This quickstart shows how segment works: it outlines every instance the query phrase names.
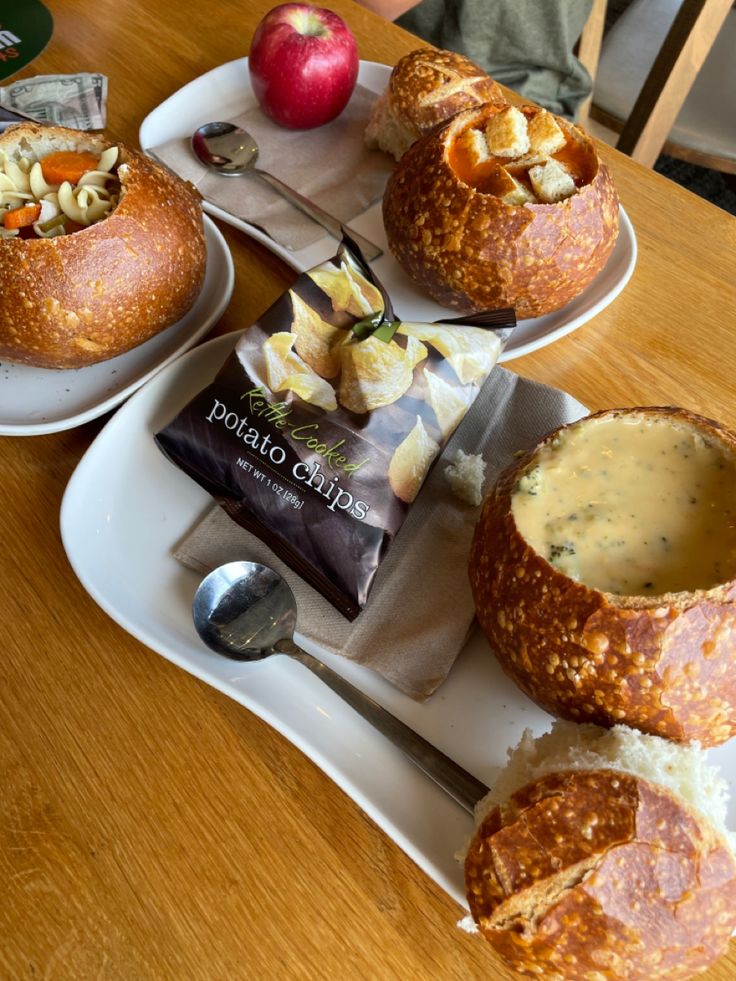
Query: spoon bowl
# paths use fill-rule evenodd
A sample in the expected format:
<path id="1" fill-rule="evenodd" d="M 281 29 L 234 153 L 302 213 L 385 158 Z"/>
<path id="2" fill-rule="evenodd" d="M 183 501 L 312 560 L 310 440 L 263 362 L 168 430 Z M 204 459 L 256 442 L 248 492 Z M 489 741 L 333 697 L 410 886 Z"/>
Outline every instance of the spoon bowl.
<path id="1" fill-rule="evenodd" d="M 194 154 L 204 165 L 223 176 L 235 177 L 250 175 L 258 177 L 305 214 L 320 225 L 338 240 L 342 238 L 343 226 L 339 220 L 268 172 L 256 166 L 259 153 L 258 143 L 251 134 L 231 122 L 213 121 L 201 125 L 191 137 L 191 147 Z M 366 260 L 376 259 L 383 251 L 376 245 L 346 225 L 345 230 L 361 250 Z"/>
<path id="2" fill-rule="evenodd" d="M 262 564 L 242 561 L 228 563 L 214 570 L 199 584 L 192 606 L 194 626 L 203 642 L 216 653 L 240 661 L 252 661 L 283 654 L 303 664 L 349 704 L 471 814 L 476 803 L 489 791 L 487 787 L 376 702 L 323 663 L 297 646 L 292 639 L 297 617 L 296 601 L 289 586 L 277 572 Z"/>
<path id="3" fill-rule="evenodd" d="M 276 652 L 279 642 L 292 637 L 296 622 L 296 605 L 293 593 L 283 578 L 269 568 L 252 563 L 230 563 L 216 569 L 204 579 L 196 593 L 193 605 L 193 616 L 195 627 L 202 640 L 214 651 L 232 659 L 244 661 L 260 660 Z"/>
<path id="4" fill-rule="evenodd" d="M 224 176 L 242 176 L 255 168 L 259 153 L 258 144 L 251 134 L 231 123 L 223 122 L 209 122 L 199 127 L 192 136 L 191 143 L 193 152 L 201 162 Z"/>

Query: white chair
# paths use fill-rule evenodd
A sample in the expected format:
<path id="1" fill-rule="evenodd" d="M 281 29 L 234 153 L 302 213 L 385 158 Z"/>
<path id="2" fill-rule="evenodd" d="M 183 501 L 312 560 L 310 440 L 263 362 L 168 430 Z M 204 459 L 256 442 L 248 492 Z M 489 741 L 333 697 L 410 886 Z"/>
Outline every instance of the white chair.
<path id="1" fill-rule="evenodd" d="M 596 0 L 580 44 L 579 55 L 595 79 L 592 104 L 583 108 L 581 121 L 585 126 L 591 119 L 620 134 L 616 147 L 647 166 L 652 166 L 661 152 L 723 172 L 736 173 L 736 11 L 731 0 L 633 0 L 604 36 L 606 0 Z"/>

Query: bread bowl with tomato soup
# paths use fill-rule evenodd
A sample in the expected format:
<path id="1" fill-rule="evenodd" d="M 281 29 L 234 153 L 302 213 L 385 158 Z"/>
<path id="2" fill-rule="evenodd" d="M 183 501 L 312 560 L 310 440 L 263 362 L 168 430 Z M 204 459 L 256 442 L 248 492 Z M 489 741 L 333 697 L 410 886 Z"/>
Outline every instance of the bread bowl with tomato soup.
<path id="1" fill-rule="evenodd" d="M 679 742 L 696 740 L 705 746 L 718 745 L 736 734 L 736 435 L 712 421 L 681 408 L 653 407 L 606 410 L 553 432 L 504 473 L 487 496 L 474 534 L 469 561 L 470 581 L 478 619 L 502 668 L 532 700 L 557 717 L 609 726 L 620 723 Z"/>
<path id="2" fill-rule="evenodd" d="M 9 128 L 0 137 L 0 359 L 47 368 L 75 368 L 112 358 L 137 346 L 179 320 L 194 304 L 204 281 L 206 254 L 201 204 L 194 188 L 140 153 L 101 135 L 58 127 L 23 123 Z"/>
<path id="3" fill-rule="evenodd" d="M 374 104 L 365 133 L 367 146 L 381 149 L 399 159 L 416 140 L 463 109 L 488 103 L 506 104 L 506 99 L 499 85 L 476 64 L 463 55 L 454 52 L 424 47 L 414 50 L 401 58 L 393 69 L 386 89 Z"/>
<path id="4" fill-rule="evenodd" d="M 726 827 L 727 785 L 699 748 L 679 745 L 620 726 L 610 730 L 562 722 L 535 740 L 527 730 L 487 797 L 477 806 L 475 831 L 463 855 L 467 897 L 474 926 L 511 968 L 522 974 L 554 981 L 684 981 L 709 967 L 725 951 L 736 924 L 736 862 L 732 834 Z"/>
<path id="5" fill-rule="evenodd" d="M 492 104 L 461 111 L 443 126 L 423 137 L 405 153 L 388 182 L 382 208 L 388 244 L 393 256 L 412 280 L 439 304 L 465 314 L 504 307 L 514 307 L 518 318 L 539 317 L 561 308 L 578 296 L 604 267 L 614 247 L 619 232 L 619 201 L 610 173 L 599 157 L 593 142 L 582 129 L 539 107 Z"/>

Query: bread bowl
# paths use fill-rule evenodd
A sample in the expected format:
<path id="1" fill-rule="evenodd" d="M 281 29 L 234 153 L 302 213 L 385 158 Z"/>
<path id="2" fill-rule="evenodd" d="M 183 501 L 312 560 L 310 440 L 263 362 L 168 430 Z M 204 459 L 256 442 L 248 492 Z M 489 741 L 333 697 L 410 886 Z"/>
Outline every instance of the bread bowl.
<path id="1" fill-rule="evenodd" d="M 166 169 L 136 151 L 97 134 L 38 124 L 17 124 L 0 135 L 0 217 L 4 225 L 0 241 L 0 358 L 45 368 L 75 368 L 112 358 L 138 345 L 180 319 L 196 300 L 204 279 L 206 256 L 201 206 L 195 190 Z M 56 181 L 80 154 L 89 156 L 89 169 L 76 179 Z M 23 214 L 48 206 L 57 213 L 50 221 L 19 225 Z M 57 160 L 56 170 L 48 169 L 44 178 L 43 161 Z M 104 169 L 96 179 L 95 162 L 104 155 Z"/>
<path id="2" fill-rule="evenodd" d="M 501 666 L 529 697 L 553 714 L 576 722 L 621 723 L 677 741 L 697 740 L 705 746 L 721 744 L 736 732 L 736 436 L 717 423 L 678 407 L 610 409 L 554 431 L 502 475 L 486 499 L 474 534 L 469 561 L 470 580 L 478 619 Z"/>
<path id="3" fill-rule="evenodd" d="M 725 785 L 697 747 L 684 747 L 619 726 L 611 730 L 558 722 L 551 732 L 536 740 L 527 732 L 491 792 L 478 806 L 476 829 L 464 856 L 467 896 L 474 924 L 505 961 L 521 974 L 557 981 L 682 981 L 707 968 L 725 949 L 736 923 L 736 867 L 732 836 L 725 828 Z"/>
<path id="4" fill-rule="evenodd" d="M 478 66 L 466 57 L 454 52 L 424 47 L 413 51 L 401 58 L 393 69 L 386 89 L 375 103 L 364 136 L 369 147 L 382 149 L 399 160 L 410 146 L 420 137 L 465 108 L 491 102 L 507 103 L 500 86 Z"/>
<path id="5" fill-rule="evenodd" d="M 543 109 L 492 104 L 462 111 L 445 124 L 417 141 L 404 155 L 388 182 L 382 206 L 388 246 L 400 266 L 422 290 L 442 305 L 464 314 L 512 306 L 519 318 L 538 317 L 561 308 L 578 296 L 604 267 L 615 245 L 619 228 L 619 201 L 610 173 L 600 159 L 592 140 L 579 128 Z"/>

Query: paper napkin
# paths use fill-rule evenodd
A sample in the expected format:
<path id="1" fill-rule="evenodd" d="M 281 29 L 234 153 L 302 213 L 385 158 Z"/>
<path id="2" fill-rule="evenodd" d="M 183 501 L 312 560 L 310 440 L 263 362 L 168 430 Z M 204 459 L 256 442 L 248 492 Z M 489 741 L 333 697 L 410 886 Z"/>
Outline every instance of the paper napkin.
<path id="1" fill-rule="evenodd" d="M 328 125 L 305 131 L 287 130 L 274 123 L 256 106 L 229 121 L 251 133 L 259 144 L 258 166 L 269 172 L 319 205 L 343 223 L 349 222 L 381 197 L 394 164 L 387 155 L 365 147 L 363 135 L 376 94 L 358 85 L 347 107 L 339 117 Z M 190 149 L 190 135 L 146 149 L 182 177 L 194 184 L 205 199 L 237 218 L 259 227 L 284 248 L 299 251 L 324 236 L 325 231 L 255 176 L 229 177 L 212 172 L 198 161 Z"/>
<path id="2" fill-rule="evenodd" d="M 443 471 L 460 449 L 467 453 L 482 453 L 487 465 L 486 486 L 490 487 L 500 472 L 513 462 L 516 453 L 533 447 L 548 431 L 588 414 L 586 408 L 564 392 L 522 378 L 497 366 L 481 393 L 424 484 L 378 574 L 366 608 L 352 623 L 343 618 L 322 596 L 305 583 L 256 538 L 237 525 L 217 506 L 174 549 L 177 560 L 203 574 L 226 561 L 245 560 L 266 563 L 284 576 L 295 594 L 298 607 L 297 631 L 329 650 L 371 667 L 411 697 L 421 700 L 432 694 L 445 679 L 475 620 L 467 572 L 468 553 L 479 510 L 458 500 L 449 487 Z"/>

